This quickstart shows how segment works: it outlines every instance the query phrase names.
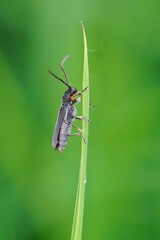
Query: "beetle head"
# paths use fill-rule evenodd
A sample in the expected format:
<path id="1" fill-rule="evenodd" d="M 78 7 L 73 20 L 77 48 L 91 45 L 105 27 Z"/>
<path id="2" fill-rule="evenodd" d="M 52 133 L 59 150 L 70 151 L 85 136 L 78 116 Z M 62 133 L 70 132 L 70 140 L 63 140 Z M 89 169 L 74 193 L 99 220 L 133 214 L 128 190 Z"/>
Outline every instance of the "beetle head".
<path id="1" fill-rule="evenodd" d="M 65 92 L 62 99 L 64 104 L 67 103 L 71 102 L 73 105 L 76 101 L 75 96 L 73 96 L 77 93 L 77 89 L 73 87 L 69 88 L 65 91 Z"/>

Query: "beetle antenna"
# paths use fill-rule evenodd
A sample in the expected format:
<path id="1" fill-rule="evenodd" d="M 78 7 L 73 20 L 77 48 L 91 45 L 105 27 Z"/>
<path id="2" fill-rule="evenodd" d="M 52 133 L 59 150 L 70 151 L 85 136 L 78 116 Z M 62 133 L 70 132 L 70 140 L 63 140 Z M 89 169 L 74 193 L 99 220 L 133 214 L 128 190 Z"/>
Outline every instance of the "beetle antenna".
<path id="1" fill-rule="evenodd" d="M 69 81 L 68 76 L 64 67 L 63 68 L 64 63 L 70 56 L 71 55 L 66 55 L 68 56 L 65 56 L 63 60 L 61 62 L 60 66 L 63 72 L 66 79 L 67 84 L 70 85 Z"/>
<path id="2" fill-rule="evenodd" d="M 59 80 L 69 88 L 71 88 L 71 86 L 63 80 L 56 75 L 52 72 L 49 70 L 47 71 L 54 77 Z"/>

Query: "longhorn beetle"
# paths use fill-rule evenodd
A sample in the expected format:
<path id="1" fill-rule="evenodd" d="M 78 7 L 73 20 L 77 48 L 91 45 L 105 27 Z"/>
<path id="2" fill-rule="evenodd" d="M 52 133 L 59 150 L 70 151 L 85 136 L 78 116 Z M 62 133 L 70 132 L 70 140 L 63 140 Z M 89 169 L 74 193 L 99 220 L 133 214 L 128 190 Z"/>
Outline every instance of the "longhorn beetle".
<path id="1" fill-rule="evenodd" d="M 74 105 L 75 104 L 81 101 L 80 97 L 76 99 L 75 97 L 82 94 L 82 93 L 88 89 L 88 87 L 84 88 L 83 90 L 79 91 L 75 88 L 70 85 L 68 77 L 65 69 L 63 66 L 69 55 L 65 57 L 64 58 L 60 65 L 60 67 L 64 74 L 66 81 L 63 80 L 59 77 L 49 70 L 49 73 L 68 87 L 68 88 L 65 92 L 62 98 L 62 104 L 59 111 L 55 128 L 52 140 L 52 144 L 54 149 L 62 152 L 65 148 L 67 144 L 69 136 L 75 136 L 77 135 L 82 137 L 85 143 L 86 143 L 86 141 L 84 137 L 80 128 L 73 124 L 74 119 L 85 120 L 89 122 L 91 122 L 91 121 L 82 116 L 76 116 L 76 109 Z M 71 134 L 71 129 L 72 127 L 76 128 L 79 132 Z"/>

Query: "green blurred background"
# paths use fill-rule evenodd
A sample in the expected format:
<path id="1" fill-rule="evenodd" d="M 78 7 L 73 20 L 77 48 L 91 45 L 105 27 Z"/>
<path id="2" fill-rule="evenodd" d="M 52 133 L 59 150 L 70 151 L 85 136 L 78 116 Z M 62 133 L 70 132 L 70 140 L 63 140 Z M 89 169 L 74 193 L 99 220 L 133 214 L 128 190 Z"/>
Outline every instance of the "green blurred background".
<path id="1" fill-rule="evenodd" d="M 80 20 L 84 22 L 88 41 L 89 55 L 91 101 L 94 105 L 94 110 L 91 110 L 90 117 L 93 122 L 90 127 L 86 194 L 83 235 L 84 240 L 156 240 L 160 239 L 160 148 L 159 144 L 160 134 L 160 1 L 125 0 L 121 1 L 102 0 L 90 1 L 58 1 L 46 0 L 40 1 L 0 0 L 0 103 L 0 236 L 0 240 L 61 240 L 70 239 L 80 160 L 81 140 L 77 137 L 70 139 L 67 147 L 62 154 L 54 151 L 51 145 L 51 141 L 55 123 L 63 92 L 67 88 L 50 76 L 47 69 L 52 69 L 59 76 L 63 76 L 59 68 L 59 64 L 63 57 L 68 54 L 72 55 L 65 65 L 72 84 L 80 90 L 82 83 L 83 61 L 83 41 Z M 80 104 L 77 111 L 81 112 Z"/>

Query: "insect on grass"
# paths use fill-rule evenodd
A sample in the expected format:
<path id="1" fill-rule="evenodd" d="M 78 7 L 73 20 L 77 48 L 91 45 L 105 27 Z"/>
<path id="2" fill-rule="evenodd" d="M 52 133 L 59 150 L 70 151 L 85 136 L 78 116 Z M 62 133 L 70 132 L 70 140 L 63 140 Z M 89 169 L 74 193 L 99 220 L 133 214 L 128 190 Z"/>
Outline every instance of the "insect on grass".
<path id="1" fill-rule="evenodd" d="M 73 121 L 76 119 L 81 120 L 85 120 L 89 122 L 91 121 L 82 116 L 77 116 L 76 113 L 76 108 L 74 105 L 80 102 L 82 98 L 78 97 L 76 100 L 76 97 L 81 95 L 88 89 L 87 85 L 83 90 L 79 91 L 74 87 L 70 85 L 70 84 L 66 71 L 64 67 L 64 63 L 68 58 L 70 56 L 65 56 L 60 65 L 62 71 L 63 71 L 66 82 L 52 72 L 50 70 L 49 72 L 51 75 L 60 81 L 67 86 L 68 89 L 65 92 L 62 98 L 62 102 L 58 115 L 52 140 L 52 144 L 54 149 L 62 152 L 65 148 L 67 144 L 69 136 L 80 136 L 83 138 L 84 142 L 86 142 L 81 129 L 75 125 L 74 126 Z M 71 129 L 72 127 L 76 128 L 79 131 L 71 134 Z"/>

